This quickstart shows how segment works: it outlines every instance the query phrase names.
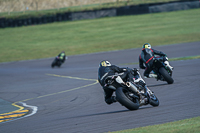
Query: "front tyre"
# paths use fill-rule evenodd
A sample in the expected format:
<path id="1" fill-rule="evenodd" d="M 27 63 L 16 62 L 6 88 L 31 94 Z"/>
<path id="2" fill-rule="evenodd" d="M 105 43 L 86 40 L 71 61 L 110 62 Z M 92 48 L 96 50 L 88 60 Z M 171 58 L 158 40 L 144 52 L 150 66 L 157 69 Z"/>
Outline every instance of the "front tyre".
<path id="1" fill-rule="evenodd" d="M 153 94 L 152 93 L 149 99 L 149 104 L 155 107 L 158 106 L 159 106 L 159 101 L 157 97 Z"/>
<path id="2" fill-rule="evenodd" d="M 167 71 L 164 67 L 161 67 L 159 70 L 159 72 L 163 77 L 165 80 L 165 82 L 166 80 L 168 84 L 172 84 L 174 81 Z"/>
<path id="3" fill-rule="evenodd" d="M 127 109 L 132 110 L 136 110 L 138 109 L 140 105 L 138 99 L 134 98 L 133 98 L 129 95 L 130 93 L 128 90 L 122 87 L 121 87 L 117 88 L 117 89 L 115 93 L 116 93 L 116 98 L 117 100 L 121 105 L 126 107 Z"/>
<path id="4" fill-rule="evenodd" d="M 58 61 L 57 66 L 60 67 L 61 67 L 62 63 L 61 61 Z"/>
<path id="5" fill-rule="evenodd" d="M 54 60 L 51 65 L 51 66 L 53 69 L 56 64 L 56 60 Z"/>

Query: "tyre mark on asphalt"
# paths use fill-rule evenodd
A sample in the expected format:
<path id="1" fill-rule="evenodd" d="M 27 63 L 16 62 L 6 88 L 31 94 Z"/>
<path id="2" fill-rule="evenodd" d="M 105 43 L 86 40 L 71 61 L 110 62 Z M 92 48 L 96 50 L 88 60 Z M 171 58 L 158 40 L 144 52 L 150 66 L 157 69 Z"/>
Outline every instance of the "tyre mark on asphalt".
<path id="1" fill-rule="evenodd" d="M 89 84 L 82 86 L 67 90 L 58 92 L 45 95 L 36 97 L 34 98 L 27 99 L 13 103 L 12 105 L 19 108 L 18 110 L 14 111 L 8 113 L 0 114 L 0 123 L 3 123 L 19 119 L 30 116 L 36 113 L 37 111 L 37 107 L 35 106 L 26 105 L 26 103 L 23 103 L 23 102 L 35 99 L 37 99 L 41 98 L 55 95 L 64 93 L 76 90 L 90 86 L 94 85 L 98 83 L 98 80 L 94 79 L 81 78 L 77 77 L 65 76 L 53 74 L 47 74 L 45 75 L 59 77 L 63 78 L 67 78 L 80 80 L 95 81 L 94 83 Z M 26 106 L 24 107 L 32 108 L 32 113 L 28 114 L 29 112 L 29 110 L 24 108 L 23 106 Z M 24 105 L 22 106 L 19 105 L 17 105 L 17 103 L 20 103 Z"/>

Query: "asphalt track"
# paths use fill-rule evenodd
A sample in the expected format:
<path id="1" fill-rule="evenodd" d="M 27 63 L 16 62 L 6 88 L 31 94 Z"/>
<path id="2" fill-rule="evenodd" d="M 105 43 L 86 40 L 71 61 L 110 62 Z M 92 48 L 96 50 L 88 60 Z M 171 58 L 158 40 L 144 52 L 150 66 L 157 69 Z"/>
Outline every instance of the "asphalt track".
<path id="1" fill-rule="evenodd" d="M 108 60 L 113 64 L 123 67 L 134 67 L 138 68 L 138 64 L 132 65 L 125 65 L 128 63 L 138 62 L 138 55 L 140 54 L 141 48 L 133 49 L 99 53 L 73 56 L 69 56 L 65 63 L 59 68 L 52 69 L 50 66 L 53 58 L 46 59 L 25 61 L 2 63 L 0 65 L 0 94 L 1 102 L 5 104 L 0 106 L 0 114 L 13 111 L 19 109 L 10 105 L 12 103 L 20 101 L 28 105 L 37 107 L 37 112 L 29 117 L 19 117 L 19 119 L 0 123 L 0 133 L 53 133 L 57 132 L 62 133 L 99 133 L 122 130 L 151 125 L 159 124 L 200 116 L 200 81 L 199 83 L 200 75 L 200 59 L 187 60 L 183 61 L 171 61 L 170 64 L 175 68 L 174 70 L 173 77 L 175 81 L 171 86 L 164 82 L 153 79 L 145 79 L 146 82 L 150 89 L 152 89 L 160 100 L 160 106 L 156 107 L 153 107 L 149 105 L 142 107 L 135 111 L 129 111 L 118 103 L 107 105 L 104 101 L 103 91 L 97 81 L 97 73 L 99 62 L 104 59 Z M 166 53 L 170 59 L 171 58 L 200 55 L 200 42 L 194 42 L 192 43 L 188 43 L 153 47 Z M 143 69 L 139 71 L 143 74 Z"/>

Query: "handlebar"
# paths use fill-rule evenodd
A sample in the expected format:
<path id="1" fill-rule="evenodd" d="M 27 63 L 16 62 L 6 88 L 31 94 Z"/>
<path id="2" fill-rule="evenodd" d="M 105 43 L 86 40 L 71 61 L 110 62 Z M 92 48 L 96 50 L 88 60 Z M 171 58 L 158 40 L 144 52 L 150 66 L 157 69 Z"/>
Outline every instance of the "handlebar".
<path id="1" fill-rule="evenodd" d="M 164 56 L 159 56 L 161 57 L 156 57 L 155 56 L 154 61 L 163 61 L 164 60 Z"/>

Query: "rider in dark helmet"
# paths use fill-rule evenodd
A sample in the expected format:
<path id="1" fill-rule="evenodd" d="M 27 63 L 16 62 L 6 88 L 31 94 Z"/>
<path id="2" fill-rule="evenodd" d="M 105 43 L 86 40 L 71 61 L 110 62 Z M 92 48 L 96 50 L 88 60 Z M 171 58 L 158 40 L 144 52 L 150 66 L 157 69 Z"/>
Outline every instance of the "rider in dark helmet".
<path id="1" fill-rule="evenodd" d="M 151 77 L 155 77 L 156 79 L 157 75 L 155 74 L 150 74 L 151 70 L 152 72 L 153 60 L 155 55 L 165 56 L 164 60 L 164 64 L 170 68 L 171 69 L 172 69 L 174 68 L 170 66 L 166 54 L 160 51 L 158 51 L 154 49 L 152 49 L 150 44 L 149 43 L 145 43 L 143 46 L 143 48 L 141 54 L 139 56 L 139 66 L 141 69 L 145 69 L 144 74 L 145 77 L 149 78 Z M 144 65 L 145 63 L 145 67 Z"/>
<path id="2" fill-rule="evenodd" d="M 112 95 L 114 91 L 114 90 L 108 88 L 108 87 L 105 81 L 108 76 L 111 77 L 116 75 L 116 73 L 123 73 L 122 75 L 118 76 L 117 77 L 118 81 L 117 79 L 116 81 L 121 84 L 125 84 L 123 80 L 122 79 L 126 78 L 127 74 L 127 73 L 124 72 L 128 71 L 124 68 L 119 68 L 118 66 L 112 65 L 111 64 L 109 61 L 104 60 L 102 61 L 101 61 L 99 65 L 98 76 L 98 80 L 100 84 L 103 87 L 104 91 L 105 101 L 107 104 L 111 104 L 115 102 L 116 102 L 116 97 Z"/>

